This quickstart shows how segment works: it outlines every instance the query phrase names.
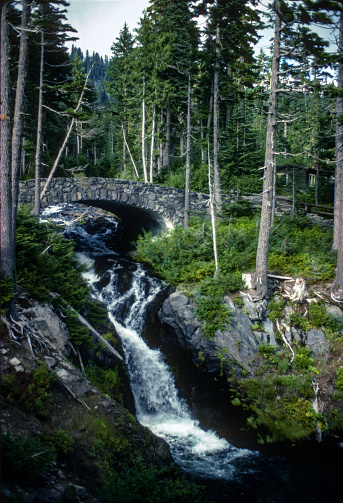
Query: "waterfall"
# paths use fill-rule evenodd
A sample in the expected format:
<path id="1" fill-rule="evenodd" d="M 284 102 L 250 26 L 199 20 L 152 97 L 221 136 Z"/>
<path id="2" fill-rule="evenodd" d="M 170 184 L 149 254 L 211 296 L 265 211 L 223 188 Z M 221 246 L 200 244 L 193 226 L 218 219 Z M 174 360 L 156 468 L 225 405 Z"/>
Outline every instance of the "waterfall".
<path id="1" fill-rule="evenodd" d="M 145 322 L 147 306 L 152 302 L 163 287 L 163 282 L 148 274 L 143 265 L 134 263 L 121 257 L 107 245 L 116 228 L 116 219 L 107 218 L 105 224 L 90 235 L 84 226 L 76 224 L 69 226 L 66 233 L 78 242 L 79 258 L 91 268 L 85 275 L 91 285 L 94 297 L 107 305 L 110 319 L 120 337 L 125 354 L 125 359 L 136 407 L 137 419 L 154 433 L 164 438 L 169 444 L 173 458 L 184 470 L 206 477 L 220 478 L 228 480 L 252 469 L 258 453 L 245 449 L 236 448 L 211 430 L 206 431 L 200 427 L 198 420 L 193 417 L 185 400 L 180 397 L 176 387 L 174 377 L 160 350 L 150 348 L 141 336 Z M 120 281 L 124 271 L 126 276 L 124 289 Z M 48 217 L 59 218 L 47 212 Z M 99 262 L 99 257 L 103 257 L 100 267 Z"/>

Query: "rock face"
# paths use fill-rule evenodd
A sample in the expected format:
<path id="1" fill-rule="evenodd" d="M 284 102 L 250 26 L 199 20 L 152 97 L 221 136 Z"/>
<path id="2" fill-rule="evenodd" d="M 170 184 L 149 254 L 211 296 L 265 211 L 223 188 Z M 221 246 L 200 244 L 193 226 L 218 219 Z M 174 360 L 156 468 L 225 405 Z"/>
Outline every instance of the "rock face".
<path id="1" fill-rule="evenodd" d="M 278 343 L 276 339 L 277 331 L 275 324 L 268 317 L 268 302 L 264 300 L 260 302 L 252 302 L 247 297 L 243 297 L 243 308 L 237 307 L 228 296 L 223 300 L 232 312 L 232 320 L 226 329 L 216 331 L 212 340 L 203 335 L 203 323 L 196 317 L 194 302 L 180 291 L 176 291 L 165 300 L 159 312 L 163 330 L 161 337 L 167 343 L 190 352 L 195 364 L 200 365 L 203 370 L 210 373 L 224 373 L 228 376 L 235 372 L 238 378 L 244 375 L 254 375 L 255 363 L 259 344 L 270 344 L 277 347 Z M 312 329 L 306 332 L 291 326 L 289 318 L 293 311 L 292 306 L 285 306 L 284 317 L 279 323 L 287 340 L 291 344 L 297 342 L 311 350 L 311 355 L 316 358 L 328 359 L 328 346 L 323 330 Z M 341 310 L 338 308 L 329 310 L 334 316 L 341 316 Z M 256 330 L 252 323 L 258 323 L 258 330 Z"/>
<path id="2" fill-rule="evenodd" d="M 243 369 L 250 374 L 254 372 L 251 363 L 257 352 L 258 342 L 253 334 L 251 321 L 243 311 L 236 307 L 228 296 L 224 299 L 232 313 L 232 321 L 225 330 L 217 330 L 212 340 L 203 336 L 203 323 L 196 318 L 194 302 L 180 291 L 176 291 L 165 300 L 159 313 L 163 329 L 162 339 L 166 342 L 177 347 L 190 351 L 194 362 L 201 365 L 204 370 L 210 373 L 217 373 L 223 371 L 229 376 L 234 369 L 239 376 Z"/>
<path id="3" fill-rule="evenodd" d="M 305 334 L 303 339 L 305 346 L 309 348 L 314 357 L 319 357 L 324 358 L 325 362 L 328 358 L 329 351 L 328 348 L 328 344 L 325 339 L 325 333 L 321 330 L 311 329 Z"/>
<path id="4" fill-rule="evenodd" d="M 33 327 L 56 351 L 60 355 L 66 356 L 68 352 L 66 347 L 69 339 L 69 335 L 66 324 L 62 322 L 58 315 L 54 311 L 50 304 L 43 304 L 35 302 L 29 310 L 24 310 L 24 315 L 32 317 L 31 322 Z"/>

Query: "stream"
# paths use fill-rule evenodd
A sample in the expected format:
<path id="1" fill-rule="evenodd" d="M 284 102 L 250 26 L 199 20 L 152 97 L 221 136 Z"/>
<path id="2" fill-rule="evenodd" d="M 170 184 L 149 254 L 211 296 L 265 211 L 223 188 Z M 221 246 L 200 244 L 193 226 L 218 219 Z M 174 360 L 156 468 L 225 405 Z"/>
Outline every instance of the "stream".
<path id="1" fill-rule="evenodd" d="M 77 222 L 70 224 L 72 212 L 81 211 L 77 205 L 66 204 L 47 208 L 42 212 L 41 219 L 47 219 L 66 225 L 65 235 L 75 241 L 79 259 L 89 267 L 85 275 L 92 289 L 92 295 L 107 305 L 109 317 L 120 337 L 135 403 L 137 419 L 154 433 L 168 441 L 173 459 L 182 469 L 213 487 L 216 501 L 269 503 L 267 502 L 343 502 L 343 486 L 340 498 L 339 475 L 342 465 L 342 453 L 336 461 L 327 451 L 322 459 L 320 449 L 315 451 L 320 460 L 314 461 L 312 450 L 302 452 L 302 457 L 293 449 L 281 454 L 262 451 L 230 442 L 232 433 L 224 433 L 230 429 L 230 409 L 225 410 L 226 417 L 221 419 L 218 426 L 215 418 L 220 412 L 207 408 L 206 421 L 197 415 L 187 393 L 181 393 L 176 384 L 176 379 L 168 363 L 168 356 L 147 336 L 147 310 L 166 287 L 165 283 L 149 272 L 148 268 L 127 258 L 126 253 L 131 245 L 125 241 L 125 226 L 113 217 L 104 217 L 81 224 Z M 158 333 L 152 339 L 158 340 Z"/>

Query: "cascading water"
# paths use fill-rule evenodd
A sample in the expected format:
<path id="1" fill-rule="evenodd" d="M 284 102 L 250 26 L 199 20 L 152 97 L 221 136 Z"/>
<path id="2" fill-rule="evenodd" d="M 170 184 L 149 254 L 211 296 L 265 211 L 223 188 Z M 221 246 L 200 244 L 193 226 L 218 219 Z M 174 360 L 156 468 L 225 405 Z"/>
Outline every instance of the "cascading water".
<path id="1" fill-rule="evenodd" d="M 197 420 L 192 415 L 186 401 L 181 398 L 176 388 L 174 378 L 159 349 L 151 349 L 141 337 L 146 315 L 146 309 L 163 287 L 163 283 L 157 279 L 148 275 L 143 266 L 124 259 L 109 247 L 117 226 L 116 219 L 106 217 L 106 222 L 100 227 L 89 229 L 85 226 L 75 223 L 67 227 L 66 234 L 77 242 L 80 259 L 89 265 L 91 269 L 86 276 L 92 287 L 93 295 L 107 305 L 110 319 L 122 341 L 131 387 L 133 392 L 138 420 L 156 434 L 164 438 L 169 444 L 173 458 L 185 470 L 201 476 L 230 480 L 234 476 L 252 470 L 258 453 L 249 450 L 236 448 L 212 431 L 202 429 Z M 61 220 L 59 214 L 66 206 L 62 206 L 46 209 L 42 214 L 42 219 L 46 218 L 57 221 Z M 124 289 L 121 281 L 124 271 L 126 285 Z"/>

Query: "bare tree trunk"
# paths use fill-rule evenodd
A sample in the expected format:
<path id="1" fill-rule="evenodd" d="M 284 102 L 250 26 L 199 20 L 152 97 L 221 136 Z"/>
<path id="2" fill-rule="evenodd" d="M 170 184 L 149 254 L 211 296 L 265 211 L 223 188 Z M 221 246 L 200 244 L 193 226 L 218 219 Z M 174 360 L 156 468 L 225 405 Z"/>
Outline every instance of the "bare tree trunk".
<path id="1" fill-rule="evenodd" d="M 182 159 L 185 153 L 184 148 L 184 132 L 183 127 L 181 127 L 180 136 L 180 155 L 181 159 Z"/>
<path id="2" fill-rule="evenodd" d="M 153 183 L 153 163 L 155 140 L 155 135 L 156 107 L 156 103 L 154 103 L 153 110 L 152 127 L 151 138 L 150 157 L 150 183 Z"/>
<path id="3" fill-rule="evenodd" d="M 343 116 L 343 97 L 338 95 L 336 105 L 336 138 L 335 155 L 336 159 L 335 174 L 335 188 L 334 211 L 334 233 L 333 248 L 338 250 L 341 223 L 340 220 L 340 210 L 342 205 L 343 193 L 342 181 L 343 173 L 343 125 L 340 121 Z M 339 31 L 339 38 L 337 52 L 342 55 L 343 51 L 343 13 L 340 14 Z M 343 88 L 343 62 L 341 57 L 338 61 L 337 88 Z"/>
<path id="4" fill-rule="evenodd" d="M 18 69 L 13 125 L 12 138 L 12 233 L 13 249 L 15 250 L 17 212 L 19 195 L 19 181 L 21 161 L 21 156 L 22 140 L 24 121 L 25 95 L 27 58 L 28 50 L 28 24 L 31 11 L 31 4 L 24 0 L 22 2 L 22 13 L 20 33 L 20 43 Z"/>
<path id="5" fill-rule="evenodd" d="M 256 271 L 253 278 L 253 287 L 255 290 L 255 299 L 259 300 L 263 298 L 267 295 L 267 279 L 269 242 L 271 229 L 273 206 L 273 192 L 274 172 L 276 145 L 277 117 L 277 91 L 279 78 L 280 46 L 281 19 L 279 11 L 279 0 L 275 0 L 275 9 L 276 13 L 274 43 L 272 63 L 268 117 L 266 145 L 265 163 L 264 170 L 263 194 L 261 218 L 258 244 L 256 260 Z"/>
<path id="6" fill-rule="evenodd" d="M 202 164 L 205 164 L 206 160 L 206 150 L 204 147 L 204 131 L 202 118 L 200 122 L 201 140 L 201 160 Z"/>
<path id="7" fill-rule="evenodd" d="M 43 76 L 44 54 L 44 33 L 42 29 L 41 34 L 41 44 L 40 67 L 39 97 L 38 110 L 37 133 L 36 147 L 35 162 L 35 185 L 34 206 L 33 215 L 38 217 L 40 212 L 40 174 L 41 158 L 42 136 L 42 108 L 43 86 Z"/>
<path id="8" fill-rule="evenodd" d="M 43 198 L 58 166 L 61 158 L 65 149 L 71 133 L 76 119 L 73 117 L 68 128 L 66 136 L 60 149 L 58 153 L 51 171 L 47 180 L 44 186 L 40 195 L 41 202 Z M 82 104 L 82 101 L 89 77 L 93 67 L 93 65 L 87 74 L 84 85 L 77 104 L 76 108 L 74 110 L 74 114 L 78 111 Z"/>
<path id="9" fill-rule="evenodd" d="M 340 122 L 343 116 L 343 98 L 338 96 L 336 107 L 337 120 L 336 131 L 336 159 L 335 182 L 334 224 L 334 247 L 338 250 L 337 259 L 336 277 L 332 286 L 331 295 L 334 300 L 338 302 L 343 302 L 343 126 Z M 342 55 L 343 43 L 343 14 L 341 11 L 340 16 L 338 53 Z M 337 88 L 343 88 L 343 63 L 341 57 L 338 62 L 338 67 Z"/>
<path id="10" fill-rule="evenodd" d="M 147 167 L 146 163 L 145 142 L 145 118 L 146 120 L 145 113 L 145 77 L 143 77 L 143 90 L 142 111 L 142 158 L 143 170 L 144 182 L 146 183 L 148 182 Z"/>
<path id="11" fill-rule="evenodd" d="M 315 204 L 318 205 L 318 194 L 319 176 L 319 163 L 317 160 L 315 163 L 316 172 L 315 179 Z M 319 157 L 319 154 L 318 155 Z"/>
<path id="12" fill-rule="evenodd" d="M 166 160 L 165 165 L 169 173 L 170 169 L 171 159 L 171 121 L 170 106 L 169 99 L 167 100 L 166 117 L 166 148 L 165 146 L 166 152 Z"/>
<path id="13" fill-rule="evenodd" d="M 12 187 L 11 164 L 11 128 L 10 91 L 11 87 L 10 76 L 10 68 L 8 20 L 8 2 L 2 7 L 1 22 L 1 271 L 3 276 L 13 278 L 13 270 L 15 262 L 15 253 L 14 240 L 12 236 L 13 227 L 12 224 Z"/>
<path id="14" fill-rule="evenodd" d="M 214 278 L 217 277 L 220 271 L 219 266 L 218 253 L 217 248 L 216 225 L 215 213 L 214 200 L 212 189 L 211 163 L 210 150 L 209 141 L 208 144 L 208 173 L 209 195 L 209 206 L 211 219 L 211 223 L 213 240 L 213 249 L 215 264 L 215 269 Z"/>
<path id="15" fill-rule="evenodd" d="M 123 136 L 125 145 L 127 149 L 132 163 L 134 168 L 135 173 L 137 178 L 139 178 L 139 176 L 136 165 L 133 158 L 127 142 L 126 137 L 125 128 L 123 122 L 122 124 Z"/>
<path id="16" fill-rule="evenodd" d="M 126 171 L 126 153 L 125 138 L 125 134 L 123 129 L 123 137 L 122 154 L 122 169 L 125 173 Z M 125 129 L 125 126 L 124 127 Z"/>
<path id="17" fill-rule="evenodd" d="M 189 227 L 189 222 L 190 200 L 190 188 L 191 166 L 191 74 L 189 70 L 188 77 L 188 81 L 187 104 L 187 126 L 186 137 L 186 164 L 185 187 L 185 204 L 184 223 L 184 227 Z"/>
<path id="18" fill-rule="evenodd" d="M 211 87 L 211 93 L 209 105 L 207 120 L 207 130 L 206 137 L 207 145 L 205 153 L 205 160 L 207 160 L 208 152 L 208 148 L 210 136 L 210 130 L 212 121 L 213 105 L 213 84 Z"/>
<path id="19" fill-rule="evenodd" d="M 217 210 L 220 211 L 222 206 L 221 183 L 220 175 L 219 156 L 219 57 L 220 31 L 219 26 L 217 23 L 216 32 L 216 54 L 215 63 L 213 99 L 213 155 L 214 177 L 214 199 L 215 205 Z"/>
<path id="20" fill-rule="evenodd" d="M 291 216 L 294 217 L 295 215 L 295 170 L 293 165 L 292 180 L 292 209 Z"/>

